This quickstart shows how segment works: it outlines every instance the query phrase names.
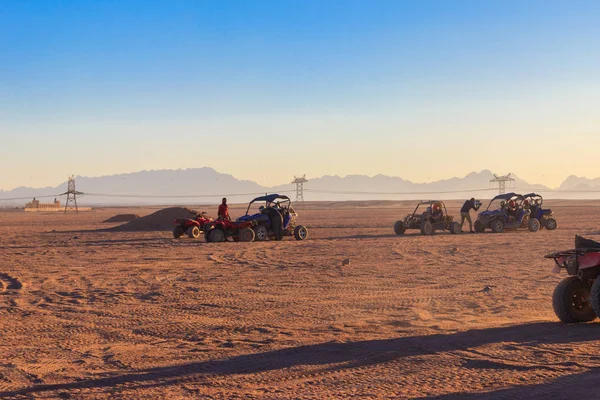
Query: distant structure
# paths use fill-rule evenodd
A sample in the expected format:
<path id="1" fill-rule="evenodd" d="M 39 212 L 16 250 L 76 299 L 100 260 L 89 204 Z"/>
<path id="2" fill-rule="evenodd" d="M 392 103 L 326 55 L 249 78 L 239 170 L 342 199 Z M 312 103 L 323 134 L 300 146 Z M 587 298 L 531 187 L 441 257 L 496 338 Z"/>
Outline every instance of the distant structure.
<path id="1" fill-rule="evenodd" d="M 308 181 L 305 176 L 304 174 L 302 177 L 298 177 L 294 176 L 294 179 L 291 183 L 296 185 L 296 201 L 299 202 L 304 202 L 304 198 L 303 194 L 304 190 L 304 183 L 307 183 Z"/>
<path id="2" fill-rule="evenodd" d="M 60 201 L 55 198 L 53 203 L 39 203 L 41 202 L 34 197 L 31 202 L 26 203 L 25 208 L 24 206 L 24 211 L 29 212 L 45 212 L 60 211 Z"/>
<path id="3" fill-rule="evenodd" d="M 66 199 L 64 212 L 66 213 L 69 209 L 70 204 L 74 205 L 74 208 L 77 214 L 79 211 L 77 203 L 77 196 L 83 194 L 82 192 L 78 192 L 76 189 L 74 176 L 68 177 L 68 188 L 67 192 L 66 192 L 61 195 L 67 195 L 67 199 Z"/>
<path id="4" fill-rule="evenodd" d="M 489 182 L 495 186 L 496 182 L 498 185 L 498 194 L 502 194 L 506 193 L 507 182 L 509 182 L 509 187 L 511 186 L 510 182 L 514 182 L 516 180 L 515 179 L 511 177 L 511 173 L 508 174 L 503 176 L 499 176 L 496 174 L 494 174 L 494 178 L 489 181 Z"/>

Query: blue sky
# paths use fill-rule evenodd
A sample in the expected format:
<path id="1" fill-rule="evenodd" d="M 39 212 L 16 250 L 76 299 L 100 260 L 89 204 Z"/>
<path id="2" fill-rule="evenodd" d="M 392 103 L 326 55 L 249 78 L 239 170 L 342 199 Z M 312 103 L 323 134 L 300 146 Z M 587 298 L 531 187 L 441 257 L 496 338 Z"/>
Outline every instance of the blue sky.
<path id="1" fill-rule="evenodd" d="M 600 177 L 595 149 L 600 143 L 600 2 L 596 1 L 262 1 L 4 1 L 0 6 L 0 164 L 0 188 L 55 185 L 71 174 L 94 176 L 147 169 L 211 167 L 234 176 L 273 185 L 287 182 L 293 175 L 356 174 L 383 174 L 400 176 L 418 182 L 458 176 L 486 168 L 502 173 L 513 172 L 530 181 L 555 186 L 570 174 Z"/>

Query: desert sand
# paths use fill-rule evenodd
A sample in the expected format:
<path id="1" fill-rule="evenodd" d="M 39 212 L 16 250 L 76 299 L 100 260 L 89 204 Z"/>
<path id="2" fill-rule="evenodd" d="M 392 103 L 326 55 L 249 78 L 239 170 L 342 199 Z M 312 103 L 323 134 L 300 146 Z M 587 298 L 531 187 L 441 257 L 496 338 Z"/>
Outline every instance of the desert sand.
<path id="1" fill-rule="evenodd" d="M 189 238 L 173 239 L 169 231 L 128 232 L 107 230 L 105 220 L 117 214 L 149 215 L 160 208 L 103 209 L 81 214 L 0 213 L 0 398 L 163 399 L 192 398 L 383 398 L 498 399 L 599 398 L 600 383 L 600 324 L 563 325 L 555 318 L 550 301 L 555 285 L 567 275 L 551 273 L 552 261 L 542 258 L 548 252 L 572 247 L 576 232 L 596 239 L 600 224 L 600 202 L 550 201 L 560 225 L 556 231 L 421 236 L 415 231 L 401 237 L 393 235 L 393 222 L 408 212 L 412 202 L 375 204 L 363 203 L 309 204 L 299 208 L 300 222 L 308 226 L 310 238 L 302 243 L 288 238 L 281 242 L 209 244 Z M 450 210 L 457 216 L 459 203 L 451 203 Z M 242 206 L 232 209 L 233 216 L 242 214 Z"/>

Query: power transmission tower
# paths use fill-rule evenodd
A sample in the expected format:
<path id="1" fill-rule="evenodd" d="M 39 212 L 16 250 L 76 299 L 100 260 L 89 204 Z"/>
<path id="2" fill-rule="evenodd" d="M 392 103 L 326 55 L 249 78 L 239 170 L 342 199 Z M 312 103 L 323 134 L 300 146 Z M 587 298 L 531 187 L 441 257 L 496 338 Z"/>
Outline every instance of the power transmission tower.
<path id="1" fill-rule="evenodd" d="M 296 185 L 296 201 L 299 202 L 304 202 L 304 198 L 303 194 L 304 190 L 304 183 L 307 183 L 308 181 L 305 177 L 305 175 L 301 176 L 303 177 L 298 177 L 294 176 L 294 180 L 291 182 Z"/>
<path id="2" fill-rule="evenodd" d="M 74 204 L 75 210 L 78 214 L 77 197 L 79 195 L 83 195 L 83 193 L 76 190 L 75 181 L 75 180 L 74 176 L 70 176 L 68 179 L 68 188 L 67 192 L 66 192 L 61 195 L 67 195 L 67 197 L 65 205 L 65 213 L 67 212 L 69 208 L 69 204 Z"/>
<path id="3" fill-rule="evenodd" d="M 516 180 L 515 179 L 511 177 L 511 173 L 508 174 L 503 176 L 499 176 L 496 174 L 494 174 L 494 178 L 490 180 L 490 183 L 493 184 L 498 183 L 498 186 L 499 194 L 503 194 L 507 192 L 506 191 L 507 182 L 513 182 Z"/>

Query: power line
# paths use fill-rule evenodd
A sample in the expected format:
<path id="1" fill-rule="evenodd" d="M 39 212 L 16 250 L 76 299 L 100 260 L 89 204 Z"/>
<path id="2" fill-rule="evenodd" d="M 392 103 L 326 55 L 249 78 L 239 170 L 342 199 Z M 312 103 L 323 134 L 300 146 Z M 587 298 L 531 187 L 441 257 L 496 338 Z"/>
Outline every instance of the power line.
<path id="1" fill-rule="evenodd" d="M 264 195 L 264 192 L 255 192 L 251 193 L 241 193 L 225 194 L 221 193 L 213 194 L 206 194 L 184 195 L 156 195 L 134 194 L 114 194 L 92 193 L 84 193 L 85 195 L 90 196 L 103 197 L 126 198 L 192 198 L 223 197 L 250 196 L 257 196 Z M 290 193 L 295 192 L 292 190 L 288 190 L 284 191 L 279 191 L 279 193 Z"/>
<path id="2" fill-rule="evenodd" d="M 7 201 L 26 200 L 31 200 L 32 198 L 32 196 L 27 196 L 29 197 L 24 197 L 4 198 L 0 198 L 0 201 Z M 63 194 L 57 194 L 53 195 L 44 195 L 40 196 L 36 195 L 35 198 L 46 198 L 59 197 Z"/>
<path id="3" fill-rule="evenodd" d="M 485 188 L 480 189 L 471 189 L 457 190 L 435 191 L 408 192 L 386 192 L 364 191 L 338 191 L 330 190 L 308 189 L 303 189 L 306 191 L 322 193 L 333 194 L 348 194 L 361 195 L 365 194 L 386 195 L 411 195 L 434 194 L 457 193 L 477 192 L 494 190 L 496 189 Z"/>
<path id="4" fill-rule="evenodd" d="M 384 192 L 374 191 L 354 191 L 315 189 L 306 189 L 305 187 L 304 191 L 327 194 L 358 195 L 416 195 L 439 194 L 448 194 L 495 191 L 496 189 L 491 188 L 469 189 L 451 190 L 429 191 Z M 248 196 L 255 196 L 264 195 L 264 192 L 231 193 L 227 194 L 220 193 L 210 194 L 176 195 L 160 195 L 138 194 L 121 194 L 99 193 L 77 192 L 78 195 L 114 198 L 154 198 L 161 199 L 196 198 L 225 197 Z M 533 191 L 537 192 L 558 194 L 565 193 L 600 193 L 600 189 L 596 190 L 566 190 L 513 188 L 511 190 Z M 22 197 L 0 198 L 0 201 L 10 201 L 29 200 L 33 196 Z M 50 198 L 63 196 L 69 193 L 60 193 L 62 194 L 42 195 L 35 195 L 36 198 Z M 285 190 L 277 192 L 281 193 L 295 193 L 295 190 Z"/>

